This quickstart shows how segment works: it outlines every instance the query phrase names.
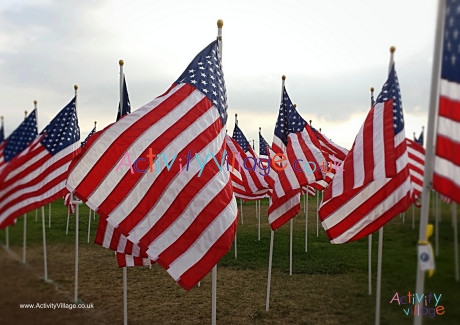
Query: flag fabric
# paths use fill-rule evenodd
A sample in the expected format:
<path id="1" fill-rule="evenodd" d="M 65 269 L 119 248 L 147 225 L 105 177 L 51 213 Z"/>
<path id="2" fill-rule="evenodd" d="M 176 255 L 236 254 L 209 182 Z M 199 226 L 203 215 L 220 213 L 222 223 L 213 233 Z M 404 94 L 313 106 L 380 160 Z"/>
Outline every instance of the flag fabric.
<path id="1" fill-rule="evenodd" d="M 93 128 L 87 136 L 83 142 L 81 142 L 81 147 L 84 147 L 87 142 L 92 135 L 96 132 L 96 126 L 93 127 Z"/>
<path id="2" fill-rule="evenodd" d="M 0 192 L 0 229 L 12 223 L 19 216 L 29 211 L 52 202 L 65 195 L 65 186 L 70 162 L 80 149 L 80 133 L 76 111 L 76 97 L 74 97 L 27 147 L 7 164 L 2 176 L 2 188 Z"/>
<path id="3" fill-rule="evenodd" d="M 324 229 L 331 242 L 335 244 L 344 243 L 360 239 L 374 232 L 399 213 L 407 210 L 411 203 L 411 184 L 410 180 L 404 128 L 404 122 L 399 85 L 393 63 L 388 78 L 360 130 L 350 151 L 343 162 L 343 169 L 337 171 L 331 183 L 325 191 L 319 211 L 319 215 Z"/>
<path id="4" fill-rule="evenodd" d="M 228 167 L 231 172 L 233 188 L 235 197 L 250 200 L 255 200 L 268 197 L 271 191 L 268 184 L 265 180 L 265 176 L 269 174 L 270 170 L 270 166 L 266 164 L 263 164 L 263 159 L 261 159 L 257 156 L 239 127 L 236 123 L 233 132 L 233 137 L 226 135 L 226 140 L 228 159 Z"/>
<path id="5" fill-rule="evenodd" d="M 327 137 L 319 131 L 312 127 L 311 127 L 315 135 L 318 139 L 320 145 L 320 149 L 329 156 L 329 157 L 333 162 L 340 163 L 343 161 L 348 153 L 347 149 L 340 146 Z"/>
<path id="6" fill-rule="evenodd" d="M 269 150 L 271 149 L 269 144 L 267 142 L 263 137 L 259 131 L 259 156 L 262 157 L 269 157 Z"/>
<path id="7" fill-rule="evenodd" d="M 271 159 L 273 167 L 276 173 L 276 177 L 273 187 L 273 193 L 270 201 L 268 213 L 269 223 L 272 229 L 275 230 L 288 221 L 300 212 L 300 195 L 302 187 L 310 184 L 314 185 L 318 181 L 323 180 L 323 173 L 320 166 L 325 163 L 327 159 L 320 149 L 320 145 L 316 137 L 310 127 L 299 114 L 291 101 L 285 87 L 283 87 L 283 94 L 274 134 L 272 148 L 274 155 Z"/>
<path id="8" fill-rule="evenodd" d="M 68 177 L 67 188 L 99 214 L 101 220 L 105 220 L 131 242 L 146 252 L 147 256 L 167 270 L 171 277 L 187 290 L 197 284 L 228 251 L 232 245 L 237 225 L 238 208 L 233 193 L 229 172 L 222 166 L 225 162 L 224 156 L 227 113 L 226 93 L 217 40 L 214 41 L 196 56 L 184 72 L 165 93 L 105 129 L 95 140 L 91 139 L 83 149 L 81 158 L 73 167 Z"/>
<path id="9" fill-rule="evenodd" d="M 451 0 L 447 0 L 442 54 L 441 73 L 441 77 L 439 89 L 439 108 L 437 122 L 436 142 L 433 175 L 433 188 L 440 193 L 449 197 L 460 204 L 460 155 L 458 154 L 460 151 L 460 71 L 458 50 L 460 43 L 457 33 L 460 28 L 460 5 L 456 2 Z"/>
<path id="10" fill-rule="evenodd" d="M 125 75 L 123 73 L 123 85 L 122 89 L 123 93 L 122 97 L 123 103 L 119 103 L 117 115 L 117 121 L 124 116 L 130 113 L 131 113 L 131 107 L 128 93 L 126 83 Z"/>
<path id="11" fill-rule="evenodd" d="M 408 164 L 410 175 L 410 177 L 413 189 L 412 196 L 414 203 L 421 197 L 421 193 L 423 189 L 424 166 L 425 156 L 425 149 L 418 143 L 410 139 L 406 138 L 406 142 L 408 157 Z"/>

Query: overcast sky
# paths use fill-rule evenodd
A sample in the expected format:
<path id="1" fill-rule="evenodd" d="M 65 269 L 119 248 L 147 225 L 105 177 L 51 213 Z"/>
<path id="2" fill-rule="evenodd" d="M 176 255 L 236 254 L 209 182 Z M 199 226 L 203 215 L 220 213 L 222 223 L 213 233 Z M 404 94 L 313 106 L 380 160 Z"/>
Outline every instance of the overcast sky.
<path id="1" fill-rule="evenodd" d="M 131 1 L 47 0 L 2 0 L 0 6 L 0 115 L 4 116 L 6 137 L 24 120 L 24 110 L 32 111 L 34 99 L 38 101 L 38 123 L 40 132 L 74 95 L 73 85 L 78 84 L 78 115 L 82 141 L 97 122 L 98 130 L 115 121 L 119 96 L 119 58 L 125 61 L 124 70 L 133 111 L 164 92 L 180 75 L 197 53 L 216 38 L 218 18 L 223 20 L 223 63 L 229 107 L 228 132 L 233 133 L 234 113 L 238 114 L 239 125 L 250 142 L 255 138 L 258 150 L 258 128 L 262 127 L 262 135 L 271 144 L 281 97 L 281 75 L 286 75 L 286 88 L 301 115 L 338 144 L 350 148 L 370 106 L 370 86 L 374 87 L 376 97 L 387 77 L 390 45 L 396 46 L 395 63 L 400 84 L 406 125 L 406 136 L 412 137 L 413 132 L 419 133 L 427 121 L 437 0 L 348 0 L 310 1 L 234 0 L 230 1 L 208 0 L 135 0 Z"/>

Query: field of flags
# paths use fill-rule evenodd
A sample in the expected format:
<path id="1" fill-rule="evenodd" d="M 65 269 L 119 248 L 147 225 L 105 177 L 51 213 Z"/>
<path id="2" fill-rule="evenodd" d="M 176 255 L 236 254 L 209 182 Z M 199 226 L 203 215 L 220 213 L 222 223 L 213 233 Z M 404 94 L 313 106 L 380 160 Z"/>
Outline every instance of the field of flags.
<path id="1" fill-rule="evenodd" d="M 373 233 L 379 232 L 378 270 L 381 274 L 383 227 L 395 218 L 421 208 L 419 241 L 413 248 L 417 251 L 417 292 L 422 294 L 425 273 L 435 271 L 434 256 L 427 232 L 430 193 L 435 190 L 444 201 L 452 205 L 452 223 L 454 229 L 456 280 L 452 282 L 458 287 L 458 262 L 456 204 L 460 203 L 459 112 L 460 67 L 456 66 L 458 39 L 452 35 L 460 25 L 460 18 L 454 2 L 449 0 L 439 23 L 443 42 L 440 52 L 439 75 L 433 72 L 432 101 L 426 134 L 410 137 L 406 134 L 402 99 L 405 91 L 400 89 L 394 57 L 395 49 L 391 48 L 388 74 L 359 131 L 351 148 L 342 148 L 315 127 L 302 116 L 287 91 L 287 77 L 281 77 L 281 98 L 271 146 L 264 138 L 260 129 L 258 149 L 251 145 L 238 125 L 237 115 L 230 137 L 226 85 L 221 63 L 222 23 L 218 21 L 218 37 L 193 58 L 182 74 L 173 82 L 168 90 L 140 108 L 131 110 L 123 67 L 125 62 L 120 61 L 120 99 L 115 122 L 96 131 L 96 125 L 82 142 L 78 120 L 78 86 L 74 86 L 73 97 L 42 131 L 38 132 L 36 121 L 41 112 L 37 106 L 11 134 L 4 136 L 3 118 L 0 133 L 0 225 L 7 242 L 9 228 L 14 227 L 17 219 L 24 216 L 24 244 L 26 240 L 26 214 L 41 208 L 46 281 L 47 277 L 45 218 L 45 207 L 61 198 L 68 208 L 67 220 L 74 213 L 78 225 L 79 209 L 84 204 L 99 217 L 93 239 L 95 243 L 114 252 L 125 279 L 129 266 L 161 266 L 185 291 L 194 290 L 211 271 L 213 292 L 211 322 L 216 323 L 216 284 L 217 264 L 234 248 L 236 257 L 238 230 L 244 223 L 243 202 L 254 202 L 259 223 L 266 220 L 270 228 L 270 241 L 266 298 L 266 312 L 270 310 L 270 293 L 275 233 L 289 222 L 292 236 L 293 218 L 306 213 L 304 200 L 317 199 L 317 228 L 320 223 L 331 244 L 345 244 L 369 237 L 369 255 Z M 75 248 L 75 301 L 78 301 L 78 227 Z M 377 279 L 375 323 L 380 323 L 380 274 Z M 266 214 L 261 216 L 260 200 L 269 204 Z M 414 323 L 422 323 L 422 316 L 413 314 Z M 305 252 L 308 238 L 305 229 Z"/>

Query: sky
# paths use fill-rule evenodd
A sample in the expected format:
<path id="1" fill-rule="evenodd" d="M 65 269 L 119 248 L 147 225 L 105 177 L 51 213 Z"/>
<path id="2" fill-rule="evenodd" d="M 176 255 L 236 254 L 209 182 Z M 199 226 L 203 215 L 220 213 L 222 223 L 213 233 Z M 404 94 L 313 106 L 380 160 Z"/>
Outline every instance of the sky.
<path id="1" fill-rule="evenodd" d="M 74 84 L 78 85 L 78 115 L 82 142 L 96 122 L 99 130 L 116 120 L 119 97 L 119 60 L 124 59 L 124 71 L 133 111 L 165 92 L 182 73 L 193 58 L 217 36 L 217 19 L 224 20 L 222 57 L 229 109 L 226 129 L 232 134 L 237 113 L 239 126 L 250 142 L 254 139 L 257 150 L 259 126 L 268 143 L 272 142 L 281 96 L 282 75 L 286 76 L 286 90 L 302 117 L 338 144 L 349 149 L 370 108 L 370 87 L 374 87 L 376 98 L 386 80 L 390 56 L 389 47 L 396 46 L 394 59 L 401 90 L 406 136 L 412 138 L 414 131 L 418 135 L 427 122 L 437 4 L 437 0 L 331 0 L 327 1 L 219 0 L 135 0 L 131 1 L 105 0 L 3 0 L 0 4 L 0 115 L 4 117 L 5 137 L 17 128 L 24 118 L 24 110 L 31 112 L 37 99 L 39 133 L 74 96 Z"/>

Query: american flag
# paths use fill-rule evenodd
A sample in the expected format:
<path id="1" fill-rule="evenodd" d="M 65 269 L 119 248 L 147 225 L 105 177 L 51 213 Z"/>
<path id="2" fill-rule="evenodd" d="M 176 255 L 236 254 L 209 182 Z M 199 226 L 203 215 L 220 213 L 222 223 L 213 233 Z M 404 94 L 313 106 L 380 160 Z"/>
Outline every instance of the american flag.
<path id="1" fill-rule="evenodd" d="M 8 162 L 25 149 L 36 137 L 38 133 L 36 115 L 36 110 L 34 109 L 24 120 L 0 145 L 0 182 L 5 175 L 2 176 L 4 169 Z M 2 129 L 3 131 L 3 124 Z"/>
<path id="2" fill-rule="evenodd" d="M 410 177 L 413 189 L 413 198 L 414 202 L 420 197 L 423 189 L 424 166 L 425 156 L 425 150 L 422 145 L 421 145 L 415 141 L 406 138 L 406 144 L 407 148 Z"/>
<path id="3" fill-rule="evenodd" d="M 357 240 L 374 232 L 399 213 L 407 210 L 411 203 L 411 184 L 410 180 L 404 128 L 404 122 L 399 85 L 393 63 L 388 78 L 381 91 L 374 106 L 370 111 L 356 138 L 351 150 L 346 157 L 343 163 L 344 169 L 337 171 L 329 187 L 325 190 L 319 213 L 322 224 L 331 242 L 335 244 Z"/>
<path id="4" fill-rule="evenodd" d="M 320 149 L 320 145 L 316 137 L 310 127 L 299 114 L 290 99 L 285 87 L 283 85 L 283 94 L 278 117 L 275 129 L 272 149 L 275 156 L 270 158 L 276 162 L 287 157 L 287 160 L 274 167 L 276 172 L 276 177 L 268 211 L 269 215 L 269 222 L 272 229 L 275 230 L 299 213 L 300 209 L 300 194 L 302 187 L 323 180 L 323 173 L 321 169 L 321 164 L 328 161 Z"/>
<path id="5" fill-rule="evenodd" d="M 5 176 L 2 180 L 2 188 L 0 192 L 0 227 L 4 227 L 14 222 L 15 218 L 31 210 L 49 203 L 65 195 L 65 184 L 68 173 L 68 168 L 72 159 L 80 149 L 80 133 L 76 111 L 76 97 L 74 97 L 27 147 L 7 164 L 4 171 Z"/>
<path id="6" fill-rule="evenodd" d="M 5 139 L 4 132 L 4 128 L 3 115 L 1 118 L 0 133 L 0 145 L 2 144 Z"/>
<path id="7" fill-rule="evenodd" d="M 439 109 L 437 121 L 436 146 L 435 153 L 433 177 L 433 188 L 441 194 L 449 197 L 460 204 L 460 154 L 460 132 L 460 38 L 457 36 L 460 29 L 460 4 L 458 1 L 448 0 L 446 3 L 446 10 L 443 45 L 439 101 Z"/>
<path id="8" fill-rule="evenodd" d="M 416 137 L 414 132 L 414 141 L 419 144 L 423 147 L 424 143 L 424 132 L 422 127 L 422 130 L 419 136 L 420 137 Z"/>
<path id="9" fill-rule="evenodd" d="M 265 139 L 264 139 L 259 130 L 259 156 L 268 157 L 269 155 L 269 150 L 271 149 L 269 145 Z"/>
<path id="10" fill-rule="evenodd" d="M 89 139 L 96 131 L 96 126 L 93 127 L 93 128 L 87 136 L 83 142 L 81 142 L 81 147 L 84 147 Z"/>
<path id="11" fill-rule="evenodd" d="M 331 160 L 337 163 L 341 163 L 345 158 L 348 153 L 348 150 L 335 143 L 321 132 L 312 127 L 311 127 L 320 144 L 320 148 L 324 153 L 328 155 Z"/>
<path id="12" fill-rule="evenodd" d="M 203 278 L 231 247 L 236 229 L 238 211 L 232 188 L 229 172 L 214 162 L 224 161 L 225 137 L 225 126 L 227 118 L 226 93 L 217 40 L 214 41 L 195 57 L 188 67 L 167 92 L 108 127 L 92 142 L 85 146 L 81 159 L 75 164 L 68 177 L 67 187 L 110 224 L 129 240 L 147 253 L 148 258 L 159 264 L 187 291 Z M 131 172 L 132 168 L 120 167 L 127 155 L 140 172 Z M 196 157 L 205 158 L 208 154 L 214 156 L 201 167 Z M 150 170 L 148 166 L 150 161 L 154 167 Z"/>
<path id="13" fill-rule="evenodd" d="M 269 169 L 266 167 L 255 153 L 240 128 L 235 124 L 232 138 L 227 135 L 226 140 L 228 159 L 228 165 L 231 172 L 233 186 L 235 197 L 250 200 L 257 200 L 269 196 L 271 191 L 268 184 L 265 180 L 265 176 L 269 174 Z"/>
<path id="14" fill-rule="evenodd" d="M 117 121 L 124 116 L 130 113 L 131 113 L 131 106 L 127 89 L 125 76 L 123 73 L 123 85 L 122 89 L 123 92 L 122 97 L 123 103 L 119 103 L 117 115 Z"/>

